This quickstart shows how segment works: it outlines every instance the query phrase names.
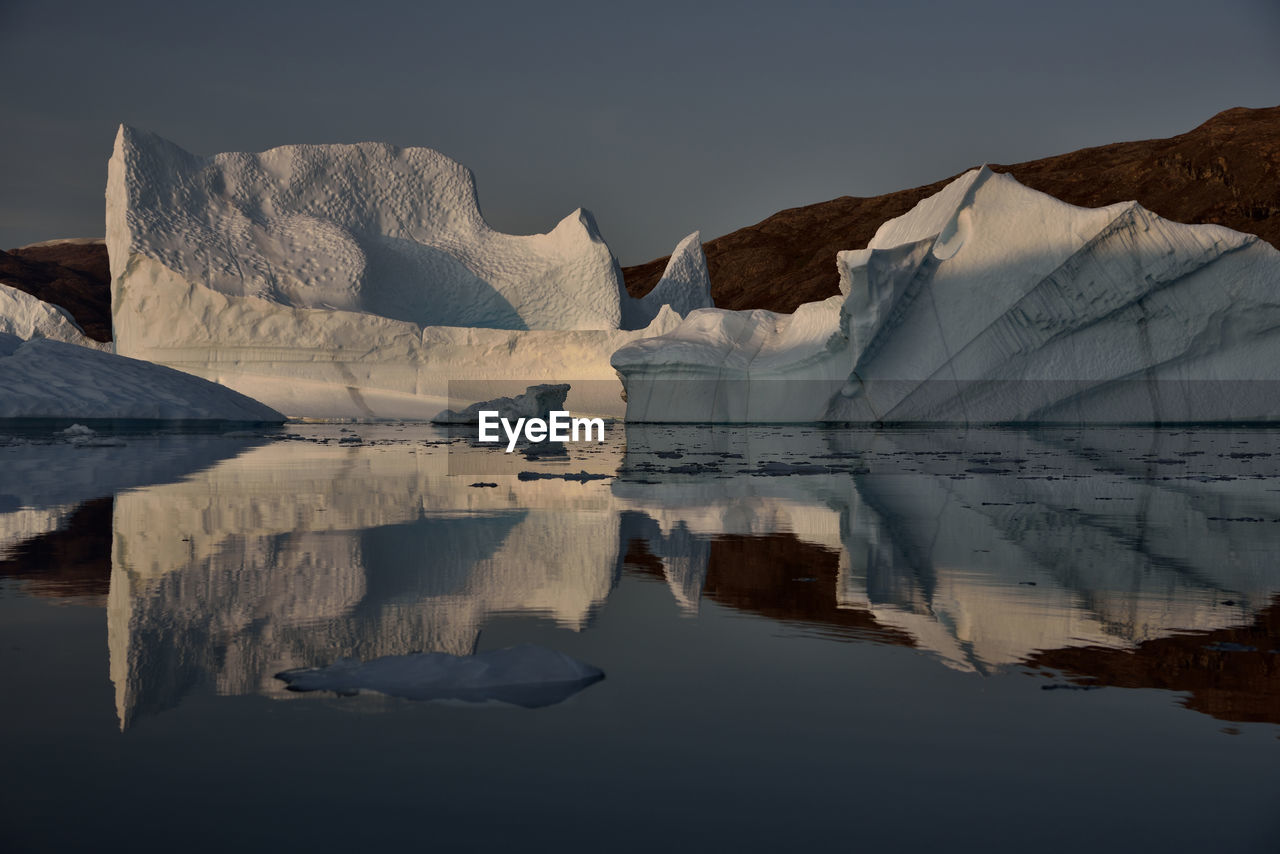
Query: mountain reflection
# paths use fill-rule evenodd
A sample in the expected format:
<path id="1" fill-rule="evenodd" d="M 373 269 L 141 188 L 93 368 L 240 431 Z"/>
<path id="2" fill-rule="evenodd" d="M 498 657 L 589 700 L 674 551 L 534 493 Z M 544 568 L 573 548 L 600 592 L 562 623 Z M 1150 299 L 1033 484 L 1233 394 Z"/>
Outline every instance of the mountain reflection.
<path id="1" fill-rule="evenodd" d="M 706 557 L 704 582 L 699 596 L 730 608 L 796 624 L 830 636 L 915 647 L 915 639 L 907 633 L 878 622 L 872 611 L 840 602 L 840 553 L 802 540 L 789 532 L 752 536 L 723 535 L 702 541 Z M 623 564 L 628 571 L 671 582 L 662 559 L 650 553 L 648 542 L 643 538 L 630 540 Z M 688 597 L 681 588 L 676 599 L 687 606 Z"/>
<path id="2" fill-rule="evenodd" d="M 826 637 L 908 646 L 926 651 L 950 668 L 977 673 L 1040 668 L 1077 682 L 1186 691 L 1188 707 L 1229 720 L 1280 721 L 1280 567 L 1280 456 L 1271 456 L 1277 433 L 1264 430 L 858 430 L 631 427 L 623 444 L 590 450 L 591 470 L 619 473 L 613 481 L 520 480 L 516 469 L 579 471 L 585 461 L 502 461 L 518 468 L 484 476 L 496 489 L 450 471 L 481 471 L 496 458 L 488 449 L 411 439 L 387 430 L 382 440 L 338 444 L 317 428 L 308 440 L 244 444 L 222 458 L 208 455 L 151 485 L 124 489 L 104 504 L 45 503 L 56 514 L 23 539 L 39 502 L 12 502 L 0 521 L 16 531 L 0 560 L 0 574 L 31 578 L 32 554 L 56 564 L 52 543 L 73 543 L 76 588 L 100 594 L 107 566 L 109 666 L 121 725 L 177 705 L 191 688 L 211 682 L 220 693 L 289 696 L 272 676 L 279 671 L 421 651 L 471 654 L 487 621 L 499 614 L 537 615 L 574 630 L 586 630 L 624 571 L 666 584 L 677 607 L 692 617 L 709 604 L 790 624 Z"/>
<path id="3" fill-rule="evenodd" d="M 1153 688 L 1185 692 L 1184 706 L 1226 721 L 1280 723 L 1280 597 L 1276 597 L 1249 625 L 1191 634 L 1178 634 L 1144 641 L 1131 651 L 1091 647 L 1037 652 L 1027 662 L 1033 666 L 1063 671 L 1076 683 L 1138 688 Z"/>
<path id="4" fill-rule="evenodd" d="M 110 582 L 114 495 L 122 491 L 177 480 L 267 440 L 244 435 L 135 433 L 66 439 L 60 434 L 28 428 L 16 436 L 0 435 L 0 578 L 19 579 L 23 589 L 33 595 L 96 602 L 105 601 Z"/>
<path id="5" fill-rule="evenodd" d="M 95 603 L 105 603 L 110 583 L 113 498 L 106 497 L 87 501 L 71 510 L 52 510 L 30 509 L 9 515 L 16 517 L 21 513 L 26 519 L 11 518 L 12 543 L 6 548 L 0 547 L 0 577 L 20 579 L 29 594 L 42 597 L 69 598 Z"/>

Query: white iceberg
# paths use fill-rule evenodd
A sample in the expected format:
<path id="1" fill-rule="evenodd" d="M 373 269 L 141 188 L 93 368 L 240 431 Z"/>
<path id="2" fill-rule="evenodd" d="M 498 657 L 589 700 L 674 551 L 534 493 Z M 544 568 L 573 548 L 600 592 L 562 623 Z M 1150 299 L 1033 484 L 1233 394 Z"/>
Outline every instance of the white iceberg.
<path id="1" fill-rule="evenodd" d="M 705 255 L 702 249 L 700 232 L 694 231 L 678 244 L 670 257 L 662 275 L 651 291 L 642 298 L 626 301 L 624 308 L 629 314 L 624 318 L 627 328 L 636 328 L 648 324 L 646 318 L 655 317 L 665 304 L 682 316 L 696 309 L 713 307 L 710 278 Z"/>
<path id="2" fill-rule="evenodd" d="M 574 382 L 576 411 L 621 414 L 620 386 L 607 358 L 630 339 L 667 332 L 680 318 L 657 298 L 681 308 L 711 304 L 701 249 L 683 244 L 657 297 L 635 301 L 624 291 L 619 267 L 588 213 L 578 209 L 547 234 L 517 237 L 492 231 L 480 214 L 470 171 L 436 151 L 379 144 L 285 146 L 258 154 L 231 153 L 199 158 L 156 136 L 121 126 L 110 163 L 107 191 L 107 242 L 111 260 L 113 321 L 117 352 L 171 366 L 227 385 L 294 416 L 432 419 L 447 407 L 449 380 L 512 379 L 513 391 L 537 381 Z"/>
<path id="3" fill-rule="evenodd" d="M 28 293 L 0 283 L 0 332 L 23 339 L 46 338 L 73 344 L 97 350 L 109 350 L 111 345 L 88 338 L 67 312 L 60 307 L 44 301 Z"/>
<path id="4" fill-rule="evenodd" d="M 321 668 L 285 671 L 276 675 L 293 691 L 332 691 L 342 695 L 368 690 L 412 700 L 453 700 L 467 702 L 497 701 L 531 708 L 556 704 L 605 677 L 603 671 L 554 650 L 531 644 L 521 644 L 513 647 L 466 656 L 457 656 L 444 653 L 420 653 L 382 657 L 363 663 L 349 659 Z"/>
<path id="5" fill-rule="evenodd" d="M 883 224 L 867 248 L 838 254 L 842 296 L 801 306 L 794 314 L 693 310 L 674 331 L 622 347 L 612 359 L 626 386 L 629 420 L 731 422 L 1171 422 L 1280 419 L 1280 388 L 1274 366 L 1280 358 L 1280 252 L 1258 238 L 1213 225 L 1184 225 L 1162 219 L 1133 202 L 1089 210 L 1069 205 L 984 168 L 965 174 L 906 214 Z"/>
<path id="6" fill-rule="evenodd" d="M 164 367 L 48 338 L 24 341 L 16 335 L 0 332 L 0 418 L 41 418 L 179 420 L 246 422 L 279 422 L 285 419 L 280 413 L 231 389 Z"/>

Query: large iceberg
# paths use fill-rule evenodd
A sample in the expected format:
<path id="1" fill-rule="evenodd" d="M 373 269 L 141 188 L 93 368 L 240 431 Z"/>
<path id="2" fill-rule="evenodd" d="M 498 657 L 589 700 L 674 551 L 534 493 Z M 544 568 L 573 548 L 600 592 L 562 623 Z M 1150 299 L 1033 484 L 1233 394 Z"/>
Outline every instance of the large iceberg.
<path id="1" fill-rule="evenodd" d="M 867 248 L 838 254 L 841 295 L 801 306 L 793 315 L 696 309 L 669 333 L 625 345 L 611 359 L 626 385 L 628 420 L 714 422 L 1178 422 L 1280 419 L 1280 252 L 1258 238 L 1214 225 L 1184 225 L 1164 220 L 1133 202 L 1092 209 L 1071 206 L 984 168 L 968 172 L 906 214 L 883 224 Z"/>
<path id="2" fill-rule="evenodd" d="M 665 333 L 680 320 L 676 312 L 712 304 L 701 247 L 682 244 L 654 297 L 635 301 L 623 289 L 620 270 L 587 211 L 574 211 L 547 234 L 514 237 L 491 230 L 479 212 L 473 177 L 466 168 L 433 150 L 376 144 L 284 146 L 258 154 L 234 153 L 198 157 L 159 137 L 121 126 L 110 163 L 107 191 L 107 242 L 111 261 L 113 330 L 118 353 L 163 364 L 227 385 L 294 416 L 432 418 L 447 408 L 449 380 L 510 380 L 511 392 L 540 381 L 575 383 L 569 406 L 588 413 L 621 414 L 620 387 L 608 360 L 614 350 L 633 339 Z"/>

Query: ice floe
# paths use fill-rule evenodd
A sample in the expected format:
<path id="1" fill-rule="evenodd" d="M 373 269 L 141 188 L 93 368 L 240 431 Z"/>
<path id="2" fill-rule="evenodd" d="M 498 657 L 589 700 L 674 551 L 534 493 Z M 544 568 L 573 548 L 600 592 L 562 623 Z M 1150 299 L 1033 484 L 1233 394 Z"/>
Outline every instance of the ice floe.
<path id="1" fill-rule="evenodd" d="M 520 645 L 466 656 L 457 656 L 444 653 L 420 653 L 383 657 L 364 662 L 346 659 L 325 667 L 285 671 L 276 675 L 293 691 L 330 691 L 345 695 L 367 690 L 413 700 L 453 700 L 467 702 L 500 702 L 532 708 L 558 703 L 605 677 L 602 671 L 557 651 L 531 644 Z"/>

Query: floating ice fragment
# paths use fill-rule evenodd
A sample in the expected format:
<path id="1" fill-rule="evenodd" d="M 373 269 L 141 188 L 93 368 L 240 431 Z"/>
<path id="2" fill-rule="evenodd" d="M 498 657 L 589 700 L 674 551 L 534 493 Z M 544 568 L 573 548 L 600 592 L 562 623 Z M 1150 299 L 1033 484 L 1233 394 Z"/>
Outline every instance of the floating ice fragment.
<path id="1" fill-rule="evenodd" d="M 1225 641 L 1208 644 L 1204 648 L 1208 650 L 1224 652 L 1256 652 L 1257 648 L 1254 646 Z"/>
<path id="2" fill-rule="evenodd" d="M 550 412 L 565 409 L 565 401 L 570 389 L 570 384 L 539 384 L 528 387 L 524 393 L 514 397 L 503 397 L 475 403 L 459 411 L 447 410 L 432 420 L 436 423 L 461 424 L 478 424 L 480 411 L 496 411 L 499 417 L 513 422 L 521 418 L 539 418 L 545 420 L 550 417 Z"/>
<path id="3" fill-rule="evenodd" d="M 593 480 L 611 479 L 614 475 L 599 473 L 589 473 L 584 470 L 578 473 L 563 473 L 522 471 L 517 474 L 519 481 L 548 480 L 561 479 L 567 481 L 574 481 L 584 483 Z"/>
<path id="4" fill-rule="evenodd" d="M 458 656 L 442 653 L 421 653 L 382 657 L 366 662 L 344 659 L 326 667 L 285 671 L 276 675 L 293 691 L 332 691 L 342 695 L 367 690 L 412 700 L 453 700 L 476 703 L 494 701 L 532 708 L 556 704 L 605 677 L 603 671 L 554 650 L 530 644 L 520 645 L 468 656 Z"/>

